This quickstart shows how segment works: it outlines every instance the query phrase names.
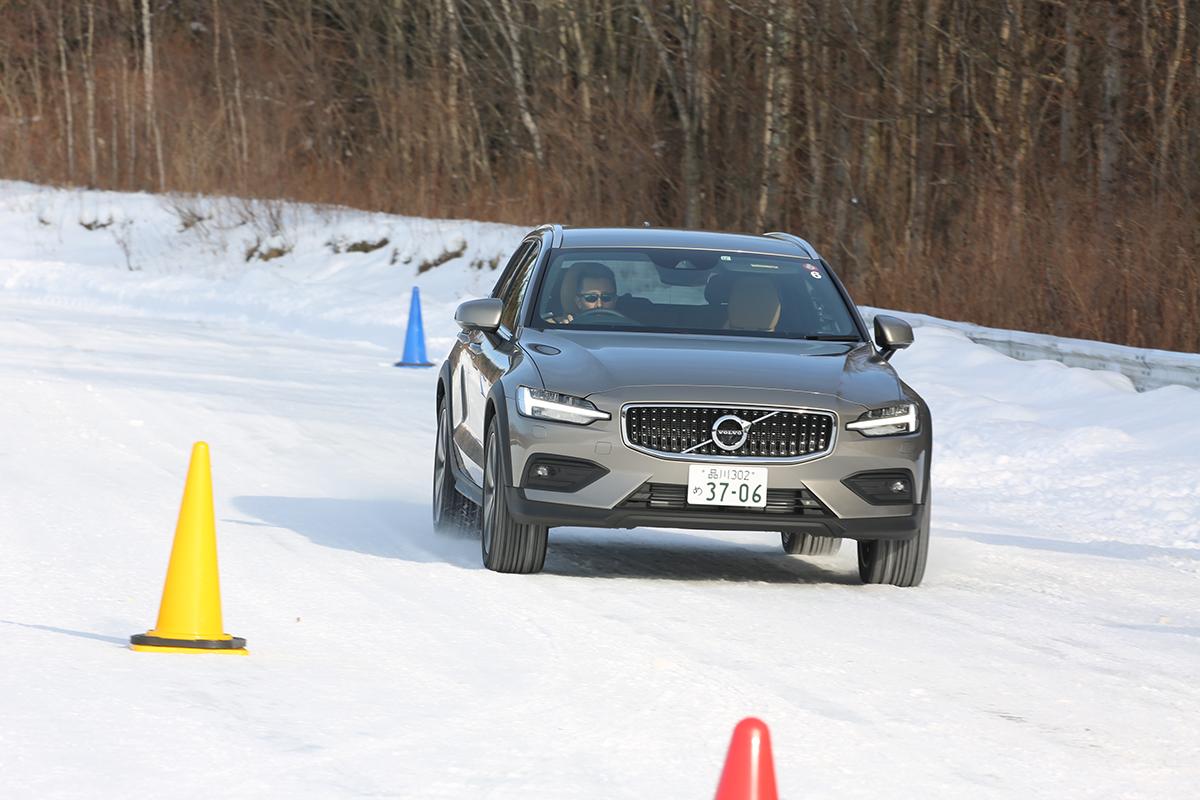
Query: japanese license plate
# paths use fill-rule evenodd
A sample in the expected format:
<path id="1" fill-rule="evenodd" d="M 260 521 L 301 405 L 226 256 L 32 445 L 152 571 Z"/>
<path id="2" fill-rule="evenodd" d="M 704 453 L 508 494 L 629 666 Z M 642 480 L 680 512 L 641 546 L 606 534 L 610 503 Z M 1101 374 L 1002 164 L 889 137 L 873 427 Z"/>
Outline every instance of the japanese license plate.
<path id="1" fill-rule="evenodd" d="M 690 504 L 765 508 L 768 477 L 768 469 L 764 467 L 752 467 L 705 465 L 689 465 L 689 474 L 687 498 Z"/>

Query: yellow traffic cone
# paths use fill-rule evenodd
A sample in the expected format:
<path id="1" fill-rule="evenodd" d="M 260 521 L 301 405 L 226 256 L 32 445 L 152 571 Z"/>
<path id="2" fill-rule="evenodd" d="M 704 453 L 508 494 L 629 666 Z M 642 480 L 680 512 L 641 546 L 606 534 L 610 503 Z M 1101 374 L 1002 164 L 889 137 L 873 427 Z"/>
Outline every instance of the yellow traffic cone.
<path id="1" fill-rule="evenodd" d="M 247 654 L 244 639 L 231 636 L 223 631 L 219 584 L 209 451 L 207 443 L 197 442 L 193 447 L 184 493 L 156 626 L 152 631 L 131 636 L 131 649 L 139 651 L 155 652 Z"/>

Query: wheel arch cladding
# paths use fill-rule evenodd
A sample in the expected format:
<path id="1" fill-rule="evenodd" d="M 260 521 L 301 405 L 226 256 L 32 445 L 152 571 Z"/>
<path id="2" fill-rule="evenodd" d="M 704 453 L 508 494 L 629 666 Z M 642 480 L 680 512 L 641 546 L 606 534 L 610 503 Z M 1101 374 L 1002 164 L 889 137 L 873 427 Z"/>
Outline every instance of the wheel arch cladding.
<path id="1" fill-rule="evenodd" d="M 448 358 L 442 365 L 439 372 L 435 396 L 435 411 L 441 404 L 443 398 L 447 396 L 450 383 L 450 361 Z"/>
<path id="2" fill-rule="evenodd" d="M 501 455 L 507 479 L 510 483 L 514 481 L 511 458 L 511 448 L 509 441 L 508 408 L 502 382 L 497 381 L 492 387 L 488 395 L 484 424 L 484 434 L 486 440 L 486 432 L 491 424 L 497 424 L 497 435 L 501 448 Z"/>

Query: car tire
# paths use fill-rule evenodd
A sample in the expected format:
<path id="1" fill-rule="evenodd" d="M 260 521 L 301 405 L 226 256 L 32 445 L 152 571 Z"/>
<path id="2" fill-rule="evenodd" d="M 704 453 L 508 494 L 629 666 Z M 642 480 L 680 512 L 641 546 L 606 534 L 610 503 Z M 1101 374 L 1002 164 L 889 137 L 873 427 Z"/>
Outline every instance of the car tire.
<path id="1" fill-rule="evenodd" d="M 837 537 L 817 536 L 797 531 L 785 531 L 781 533 L 782 547 L 785 553 L 793 555 L 820 556 L 829 556 L 837 554 L 841 546 L 842 539 Z"/>
<path id="2" fill-rule="evenodd" d="M 458 533 L 473 530 L 479 508 L 469 499 L 458 492 L 449 460 L 452 456 L 449 422 L 448 402 L 443 402 L 438 406 L 437 429 L 434 452 L 432 507 L 432 519 L 434 530 L 443 533 Z"/>
<path id="3" fill-rule="evenodd" d="M 910 538 L 898 540 L 867 540 L 858 542 L 858 556 L 860 579 L 866 584 L 889 584 L 901 587 L 914 587 L 919 585 L 923 579 L 929 547 L 930 505 L 928 498 L 922 508 L 921 521 L 917 535 Z"/>
<path id="4" fill-rule="evenodd" d="M 543 567 L 547 548 L 548 526 L 518 523 L 510 516 L 504 489 L 509 485 L 496 424 L 490 424 L 485 438 L 483 503 L 480 515 L 480 534 L 483 563 L 489 569 L 497 572 L 525 574 L 540 572 Z"/>

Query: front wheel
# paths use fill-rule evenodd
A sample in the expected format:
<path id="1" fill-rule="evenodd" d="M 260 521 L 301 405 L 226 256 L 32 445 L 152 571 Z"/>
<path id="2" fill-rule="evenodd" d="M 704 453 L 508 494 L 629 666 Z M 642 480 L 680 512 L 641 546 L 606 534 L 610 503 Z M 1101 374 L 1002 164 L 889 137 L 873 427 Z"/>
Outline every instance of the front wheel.
<path id="1" fill-rule="evenodd" d="M 917 535 L 905 540 L 867 540 L 858 542 L 858 558 L 860 578 L 865 584 L 890 584 L 901 587 L 914 587 L 921 583 L 925 569 L 929 547 L 930 503 L 928 498 L 923 506 L 920 526 Z"/>
<path id="2" fill-rule="evenodd" d="M 451 457 L 448 402 L 444 402 L 438 407 L 437 430 L 434 451 L 432 506 L 432 519 L 434 530 L 443 533 L 457 533 L 472 528 L 478 508 L 470 500 L 458 492 L 449 462 Z"/>
<path id="3" fill-rule="evenodd" d="M 496 424 L 491 424 L 486 434 L 484 479 L 480 529 L 483 563 L 488 569 L 499 572 L 528 574 L 541 571 L 547 550 L 548 526 L 518 523 L 509 514 L 504 491 L 508 483 Z"/>

